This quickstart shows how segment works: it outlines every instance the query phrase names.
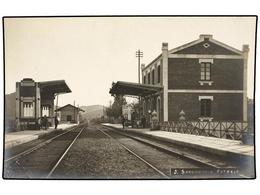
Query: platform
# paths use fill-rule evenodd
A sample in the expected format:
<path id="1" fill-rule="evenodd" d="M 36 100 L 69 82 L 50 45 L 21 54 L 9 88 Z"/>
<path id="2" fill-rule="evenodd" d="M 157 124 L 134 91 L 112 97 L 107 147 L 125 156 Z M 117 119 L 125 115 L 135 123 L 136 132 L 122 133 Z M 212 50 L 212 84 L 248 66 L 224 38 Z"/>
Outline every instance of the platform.
<path id="1" fill-rule="evenodd" d="M 37 139 L 42 136 L 44 135 L 52 132 L 55 131 L 54 127 L 50 127 L 49 129 L 45 130 L 26 130 L 14 132 L 6 133 L 5 136 L 5 149 L 8 149 L 21 144 Z M 55 130 L 64 130 L 73 126 L 75 126 L 75 124 L 59 124 L 57 129 Z"/>
<path id="2" fill-rule="evenodd" d="M 127 127 L 124 131 L 132 131 L 132 132 L 152 137 L 156 139 L 173 143 L 184 146 L 191 147 L 212 153 L 214 153 L 220 155 L 236 155 L 248 157 L 254 157 L 254 146 L 248 145 L 243 144 L 241 141 L 235 140 L 224 139 L 212 137 L 201 136 L 188 134 L 184 134 L 159 130 L 151 130 L 147 128 L 148 129 L 139 129 L 131 128 Z M 111 127 L 116 128 L 120 130 L 123 130 L 121 124 L 115 124 L 103 123 L 102 125 Z"/>

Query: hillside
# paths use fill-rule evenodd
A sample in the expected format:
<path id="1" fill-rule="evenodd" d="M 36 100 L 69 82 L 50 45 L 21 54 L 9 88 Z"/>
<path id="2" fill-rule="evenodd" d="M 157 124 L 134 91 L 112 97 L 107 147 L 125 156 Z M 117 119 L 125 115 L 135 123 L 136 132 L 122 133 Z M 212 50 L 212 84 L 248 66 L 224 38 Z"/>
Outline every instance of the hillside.
<path id="1" fill-rule="evenodd" d="M 81 113 L 83 118 L 89 120 L 96 118 L 99 118 L 104 115 L 104 110 L 105 108 L 101 105 L 92 105 L 88 106 L 80 106 L 81 109 L 85 111 L 86 112 Z"/>

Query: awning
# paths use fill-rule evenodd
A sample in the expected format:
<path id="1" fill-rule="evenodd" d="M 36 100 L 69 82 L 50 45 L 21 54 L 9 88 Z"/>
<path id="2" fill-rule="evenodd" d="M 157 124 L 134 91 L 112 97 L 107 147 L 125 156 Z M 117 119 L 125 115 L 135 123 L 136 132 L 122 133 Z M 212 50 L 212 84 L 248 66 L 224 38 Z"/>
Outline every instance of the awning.
<path id="1" fill-rule="evenodd" d="M 60 94 L 61 93 L 70 93 L 71 91 L 67 84 L 66 84 L 65 80 L 53 80 L 55 81 L 51 81 L 39 82 L 39 85 L 41 89 L 41 92 L 46 93 Z"/>
<path id="2" fill-rule="evenodd" d="M 159 92 L 162 88 L 162 86 L 154 85 L 142 84 L 129 82 L 119 81 L 117 82 L 112 84 L 112 87 L 109 92 L 112 95 L 126 95 L 141 96 L 143 97 L 149 95 Z"/>

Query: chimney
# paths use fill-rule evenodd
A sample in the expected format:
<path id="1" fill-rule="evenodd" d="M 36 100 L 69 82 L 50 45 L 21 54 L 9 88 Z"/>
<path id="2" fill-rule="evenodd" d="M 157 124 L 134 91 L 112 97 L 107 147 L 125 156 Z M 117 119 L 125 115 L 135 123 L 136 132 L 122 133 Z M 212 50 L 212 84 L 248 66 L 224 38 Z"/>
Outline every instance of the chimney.
<path id="1" fill-rule="evenodd" d="M 141 69 L 142 71 L 145 67 L 145 64 L 143 62 L 141 65 Z"/>
<path id="2" fill-rule="evenodd" d="M 243 52 L 244 53 L 248 53 L 249 51 L 249 45 L 245 44 L 245 46 L 244 44 L 242 50 Z"/>
<path id="3" fill-rule="evenodd" d="M 162 50 L 168 50 L 168 43 L 164 43 L 166 42 L 162 43 Z"/>
<path id="4" fill-rule="evenodd" d="M 212 39 L 213 37 L 213 35 L 207 34 L 200 34 L 199 38 L 201 39 L 208 40 Z"/>
<path id="5" fill-rule="evenodd" d="M 244 58 L 248 58 L 249 46 L 250 45 L 245 44 L 242 46 L 242 50 Z"/>

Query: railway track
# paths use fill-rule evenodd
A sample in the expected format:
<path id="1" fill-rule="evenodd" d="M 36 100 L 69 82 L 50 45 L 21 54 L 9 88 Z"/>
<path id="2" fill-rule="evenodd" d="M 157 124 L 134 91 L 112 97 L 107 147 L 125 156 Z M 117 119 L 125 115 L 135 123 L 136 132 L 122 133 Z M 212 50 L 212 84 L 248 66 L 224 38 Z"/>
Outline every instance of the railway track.
<path id="1" fill-rule="evenodd" d="M 128 133 L 123 132 L 119 130 L 116 130 L 112 128 L 106 127 L 103 126 L 103 130 L 99 128 L 96 128 L 100 131 L 112 139 L 116 140 L 118 143 L 131 153 L 136 156 L 150 167 L 156 171 L 161 175 L 166 178 L 171 178 L 172 176 L 161 171 L 159 167 L 155 165 L 150 161 L 150 162 L 143 158 L 123 143 L 118 139 L 114 138 L 118 135 L 131 139 L 135 141 L 151 147 L 163 152 L 172 156 L 176 156 L 181 159 L 185 161 L 191 162 L 197 165 L 206 169 L 215 170 L 220 170 L 224 168 L 230 168 L 235 170 L 237 167 L 228 164 L 220 160 L 212 160 L 209 158 L 202 158 L 202 157 L 195 154 L 189 154 L 177 149 L 175 149 L 172 147 L 167 146 L 164 144 L 159 143 L 155 141 L 151 141 L 151 139 L 142 138 L 139 136 L 135 136 Z M 247 175 L 240 173 L 234 178 L 249 178 Z M 114 133 L 114 136 L 111 135 L 111 131 L 113 135 Z"/>
<path id="2" fill-rule="evenodd" d="M 43 178 L 50 178 L 53 173 L 67 153 L 77 139 L 85 128 L 85 125 L 79 125 L 65 132 L 55 136 L 34 146 L 7 158 L 4 161 L 4 178 L 30 178 L 34 179 Z"/>
<path id="3" fill-rule="evenodd" d="M 85 128 L 86 127 L 82 127 L 80 131 L 70 144 L 66 149 L 65 151 L 60 157 L 53 167 L 49 173 L 48 172 L 47 178 L 50 178 L 51 176 L 59 165 L 67 153 L 70 149 L 77 139 L 81 134 L 82 132 Z"/>
<path id="4" fill-rule="evenodd" d="M 57 138 L 66 134 L 75 129 L 75 127 L 74 127 L 60 134 L 54 136 L 46 140 L 42 141 L 31 147 L 28 147 L 24 149 L 21 151 L 16 152 L 15 154 L 11 154 L 10 156 L 6 156 L 4 162 L 8 162 L 14 160 L 15 160 L 23 156 L 27 155 L 36 150 L 42 147 L 51 142 Z"/>
<path id="5" fill-rule="evenodd" d="M 92 146 L 96 148 L 96 141 L 102 138 L 100 135 L 107 138 L 124 149 L 122 151 L 126 150 L 135 159 L 139 159 L 136 162 L 140 161 L 145 164 L 144 167 L 151 171 L 152 174 L 156 175 L 160 178 L 168 179 L 175 178 L 184 178 L 173 176 L 171 168 L 195 168 L 210 169 L 214 170 L 228 167 L 231 168 L 236 168 L 221 161 L 219 161 L 209 158 L 203 158 L 195 154 L 191 154 L 179 149 L 164 143 L 156 142 L 155 140 L 120 131 L 109 127 L 99 126 L 94 126 L 92 127 L 101 133 L 96 134 L 94 130 L 86 137 L 86 132 L 82 133 L 86 128 L 87 126 L 83 124 L 70 129 L 63 133 L 54 136 L 36 145 L 9 157 L 4 160 L 4 178 L 19 178 L 23 179 L 25 178 L 36 179 L 63 178 L 62 174 L 66 170 L 66 162 L 68 158 L 65 158 L 73 145 L 75 145 L 73 149 L 82 147 L 82 141 L 74 144 L 80 136 L 85 138 L 85 142 L 89 143 L 88 139 L 91 139 L 94 145 Z M 85 149 L 82 154 L 74 157 L 72 163 L 67 164 L 70 166 L 80 161 L 92 162 L 89 158 L 82 159 Z M 196 177 L 186 177 L 186 179 L 198 179 L 197 175 Z M 248 178 L 244 175 L 240 174 L 238 178 Z M 101 160 L 104 158 L 101 152 Z M 74 169 L 74 166 L 67 169 Z M 209 178 L 204 176 L 203 176 L 200 178 Z M 88 176 L 88 172 L 86 172 L 86 177 Z M 106 147 L 104 149 L 106 152 Z M 212 178 L 217 178 L 213 176 Z M 93 160 L 93 163 L 96 164 Z"/>
<path id="6" fill-rule="evenodd" d="M 121 146 L 131 154 L 138 158 L 140 160 L 144 163 L 149 167 L 151 168 L 160 175 L 164 178 L 170 179 L 169 178 L 169 176 L 168 176 L 157 168 L 157 167 L 153 165 L 146 160 L 131 149 L 123 144 L 123 143 L 119 141 L 113 137 L 109 134 L 98 128 L 96 129 L 98 130 L 108 137 L 114 140 Z"/>

